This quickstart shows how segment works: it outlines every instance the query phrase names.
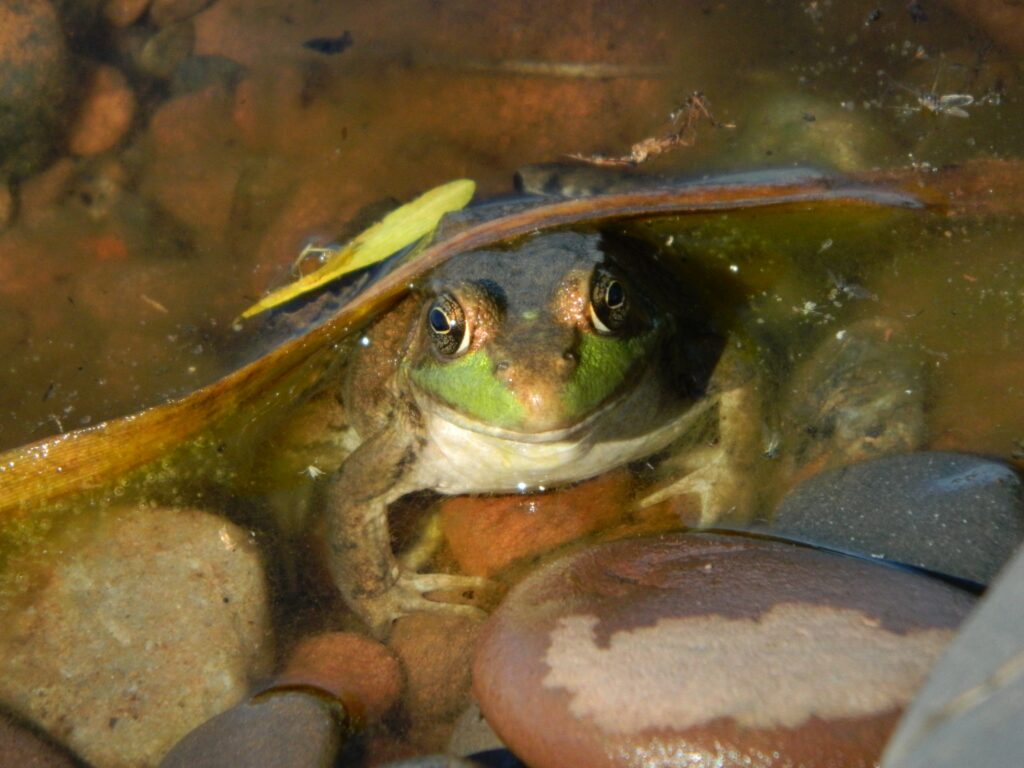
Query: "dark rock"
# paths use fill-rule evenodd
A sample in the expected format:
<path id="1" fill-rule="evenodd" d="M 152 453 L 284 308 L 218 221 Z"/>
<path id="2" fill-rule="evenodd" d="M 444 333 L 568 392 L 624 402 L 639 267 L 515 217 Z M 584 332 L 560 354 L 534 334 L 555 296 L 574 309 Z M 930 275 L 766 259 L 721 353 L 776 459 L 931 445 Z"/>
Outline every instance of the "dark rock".
<path id="1" fill-rule="evenodd" d="M 937 580 L 852 558 L 757 538 L 679 534 L 620 541 L 581 551 L 545 567 L 517 586 L 485 627 L 474 666 L 474 689 L 484 715 L 511 749 L 533 768 L 553 766 L 698 765 L 875 766 L 895 721 L 975 601 L 970 595 Z"/>
<path id="2" fill-rule="evenodd" d="M 161 768 L 222 768 L 226 766 L 245 766 L 249 768 L 328 768 L 334 765 L 346 727 L 346 716 L 341 708 L 327 699 L 298 692 L 274 692 L 241 704 L 208 721 L 190 733 L 171 750 L 160 764 Z"/>
<path id="3" fill-rule="evenodd" d="M 837 549 L 900 562 L 983 583 L 990 581 L 1024 538 L 1024 492 L 1020 475 L 1007 465 L 971 455 L 940 452 L 928 452 L 886 457 L 829 471 L 808 479 L 784 499 L 770 528 L 772 533 Z"/>
<path id="4" fill-rule="evenodd" d="M 8 713 L 0 712 L 0 768 L 85 768 L 85 764 L 62 747 L 54 744 L 50 738 L 38 732 Z"/>
<path id="5" fill-rule="evenodd" d="M 67 82 L 68 70 L 66 44 L 56 11 L 48 0 L 9 0 L 0 5 L 0 177 L 10 174 L 19 178 L 41 168 L 53 154 L 58 139 L 68 93 Z"/>
<path id="6" fill-rule="evenodd" d="M 1024 554 L 1018 554 L 996 581 L 988 594 L 935 667 L 929 679 L 907 711 L 888 746 L 883 761 L 884 768 L 1004 768 L 1021 764 L 1024 759 L 1024 635 Z"/>

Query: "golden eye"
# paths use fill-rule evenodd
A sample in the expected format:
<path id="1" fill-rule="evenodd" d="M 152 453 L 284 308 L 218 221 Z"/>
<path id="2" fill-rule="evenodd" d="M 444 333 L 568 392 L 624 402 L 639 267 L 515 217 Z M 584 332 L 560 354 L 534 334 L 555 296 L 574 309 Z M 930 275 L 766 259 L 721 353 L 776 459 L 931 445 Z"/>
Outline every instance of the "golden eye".
<path id="1" fill-rule="evenodd" d="M 594 271 L 591 282 L 589 315 L 593 326 L 599 333 L 612 334 L 622 330 L 627 323 L 629 306 L 628 295 L 625 285 L 614 275 L 602 267 L 598 267 Z"/>
<path id="2" fill-rule="evenodd" d="M 457 300 L 449 294 L 445 293 L 437 297 L 431 304 L 426 315 L 426 323 L 430 337 L 436 349 L 443 355 L 452 356 L 460 354 L 468 349 L 470 338 L 466 323 L 464 310 Z"/>

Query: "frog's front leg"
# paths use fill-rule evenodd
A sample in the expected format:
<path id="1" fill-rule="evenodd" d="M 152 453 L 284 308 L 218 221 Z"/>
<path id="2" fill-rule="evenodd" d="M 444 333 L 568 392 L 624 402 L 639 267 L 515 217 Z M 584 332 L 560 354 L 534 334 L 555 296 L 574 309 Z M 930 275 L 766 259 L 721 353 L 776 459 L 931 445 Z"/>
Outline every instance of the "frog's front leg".
<path id="1" fill-rule="evenodd" d="M 752 383 L 728 389 L 717 395 L 717 438 L 712 445 L 692 449 L 669 461 L 674 470 L 683 473 L 682 477 L 654 491 L 640 500 L 639 507 L 647 507 L 678 495 L 694 495 L 698 498 L 700 515 L 696 525 L 703 528 L 725 523 L 745 521 L 754 514 L 757 485 L 755 464 L 765 455 L 766 428 L 761 419 L 760 395 Z"/>
<path id="2" fill-rule="evenodd" d="M 421 574 L 404 571 L 397 562 L 391 547 L 387 508 L 391 502 L 421 487 L 416 478 L 417 445 L 401 419 L 395 419 L 384 430 L 361 445 L 345 462 L 329 484 L 326 495 L 326 524 L 330 566 L 335 583 L 349 607 L 363 619 L 375 635 L 384 636 L 395 618 L 418 611 L 444 612 L 480 616 L 483 611 L 471 605 L 437 602 L 424 597 L 428 592 L 463 590 L 477 594 L 493 586 L 488 580 L 476 577 L 442 574 Z"/>

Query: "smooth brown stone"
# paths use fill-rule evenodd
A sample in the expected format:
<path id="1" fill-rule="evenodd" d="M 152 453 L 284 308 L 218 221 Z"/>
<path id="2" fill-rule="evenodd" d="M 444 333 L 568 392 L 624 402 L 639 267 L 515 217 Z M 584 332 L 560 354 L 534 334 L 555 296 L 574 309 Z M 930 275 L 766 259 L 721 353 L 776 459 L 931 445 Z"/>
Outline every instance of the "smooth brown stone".
<path id="1" fill-rule="evenodd" d="M 718 766 L 875 766 L 894 723 L 973 604 L 972 596 L 940 582 L 877 564 L 779 542 L 743 537 L 678 534 L 609 543 L 578 552 L 542 569 L 516 587 L 485 627 L 474 666 L 474 691 L 485 716 L 510 749 L 532 767 L 713 765 Z"/>
<path id="2" fill-rule="evenodd" d="M 351 703 L 367 721 L 379 720 L 398 700 L 403 689 L 403 676 L 398 660 L 385 646 L 366 636 L 348 632 L 333 632 L 305 638 L 293 649 L 284 670 L 275 680 L 272 687 L 307 686 L 323 689 L 344 703 Z"/>

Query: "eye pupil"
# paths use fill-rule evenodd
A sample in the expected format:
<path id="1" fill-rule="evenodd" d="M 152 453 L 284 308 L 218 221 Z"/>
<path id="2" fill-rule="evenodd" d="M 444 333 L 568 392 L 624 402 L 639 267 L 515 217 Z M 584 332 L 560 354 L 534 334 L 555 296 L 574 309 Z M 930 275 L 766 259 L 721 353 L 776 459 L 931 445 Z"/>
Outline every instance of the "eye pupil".
<path id="1" fill-rule="evenodd" d="M 467 329 L 465 311 L 453 295 L 446 293 L 437 297 L 430 306 L 426 315 L 425 323 L 435 349 L 444 356 L 454 356 L 463 352 L 469 347 L 470 334 Z"/>
<path id="2" fill-rule="evenodd" d="M 625 301 L 625 290 L 621 283 L 613 280 L 607 286 L 605 294 L 605 302 L 609 308 L 614 309 L 621 307 Z"/>
<path id="3" fill-rule="evenodd" d="M 452 325 L 452 321 L 441 308 L 435 307 L 429 311 L 428 320 L 431 327 L 436 333 L 447 334 L 451 332 Z"/>

